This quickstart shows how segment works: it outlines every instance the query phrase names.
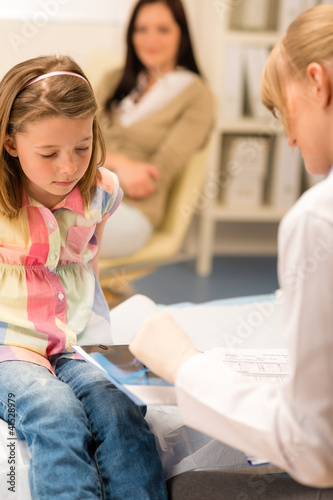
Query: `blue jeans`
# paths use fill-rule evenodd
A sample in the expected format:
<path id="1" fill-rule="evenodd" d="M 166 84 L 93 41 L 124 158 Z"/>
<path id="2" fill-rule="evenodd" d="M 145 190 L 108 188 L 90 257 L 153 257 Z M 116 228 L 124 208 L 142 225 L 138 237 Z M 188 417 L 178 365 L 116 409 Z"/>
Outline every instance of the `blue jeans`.
<path id="1" fill-rule="evenodd" d="M 15 426 L 18 437 L 26 439 L 31 453 L 30 479 L 31 495 L 34 500 L 72 500 L 109 499 L 162 500 L 167 498 L 162 468 L 157 452 L 154 438 L 139 408 L 109 382 L 98 369 L 85 362 L 71 359 L 60 359 L 56 366 L 56 377 L 45 368 L 28 362 L 12 361 L 0 363 L 0 417 L 7 421 L 15 419 Z M 13 403 L 9 404 L 9 399 L 15 401 L 15 414 L 13 414 Z"/>

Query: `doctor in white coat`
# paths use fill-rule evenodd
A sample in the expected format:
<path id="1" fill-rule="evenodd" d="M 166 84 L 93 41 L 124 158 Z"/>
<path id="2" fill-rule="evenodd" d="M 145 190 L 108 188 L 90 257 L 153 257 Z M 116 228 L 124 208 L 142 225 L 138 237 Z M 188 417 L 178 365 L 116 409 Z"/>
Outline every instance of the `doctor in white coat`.
<path id="1" fill-rule="evenodd" d="M 145 322 L 130 346 L 132 353 L 159 375 L 175 384 L 180 412 L 185 424 L 252 455 L 265 458 L 288 473 L 300 483 L 320 487 L 333 487 L 333 208 L 333 103 L 333 5 L 321 5 L 302 14 L 292 23 L 286 34 L 271 52 L 262 79 L 262 98 L 264 103 L 274 114 L 277 109 L 287 131 L 289 146 L 300 148 L 307 170 L 315 174 L 326 174 L 327 178 L 306 192 L 283 219 L 279 229 L 278 258 L 278 270 L 281 293 L 279 300 L 284 310 L 284 321 L 282 334 L 286 336 L 291 358 L 292 372 L 283 385 L 272 385 L 261 383 L 233 371 L 224 364 L 220 348 L 198 353 L 187 335 L 169 315 L 162 311 Z"/>

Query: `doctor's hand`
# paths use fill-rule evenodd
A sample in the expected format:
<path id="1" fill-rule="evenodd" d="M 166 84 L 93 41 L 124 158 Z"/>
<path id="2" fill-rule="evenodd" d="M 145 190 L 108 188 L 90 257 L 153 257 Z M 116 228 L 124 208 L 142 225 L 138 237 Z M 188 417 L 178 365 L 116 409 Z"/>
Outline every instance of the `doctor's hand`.
<path id="1" fill-rule="evenodd" d="M 155 373 L 174 385 L 179 367 L 188 359 L 198 353 L 190 339 L 184 331 L 174 320 L 170 315 L 164 312 L 159 312 L 148 319 L 141 327 L 129 347 L 132 354 Z"/>

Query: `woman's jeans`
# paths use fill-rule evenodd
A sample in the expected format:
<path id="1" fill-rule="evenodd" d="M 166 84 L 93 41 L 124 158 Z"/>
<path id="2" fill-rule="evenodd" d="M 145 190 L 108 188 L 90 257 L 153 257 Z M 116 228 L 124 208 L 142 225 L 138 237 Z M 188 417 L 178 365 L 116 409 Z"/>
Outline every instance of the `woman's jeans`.
<path id="1" fill-rule="evenodd" d="M 30 479 L 31 495 L 34 500 L 77 500 L 103 499 L 140 500 L 151 499 L 158 500 L 167 498 L 162 468 L 156 449 L 155 440 L 139 408 L 109 382 L 98 369 L 83 361 L 71 359 L 60 359 L 55 367 L 57 378 L 45 368 L 28 362 L 10 361 L 0 363 L 0 417 L 7 421 L 14 421 L 17 437 L 26 439 L 31 453 Z"/>

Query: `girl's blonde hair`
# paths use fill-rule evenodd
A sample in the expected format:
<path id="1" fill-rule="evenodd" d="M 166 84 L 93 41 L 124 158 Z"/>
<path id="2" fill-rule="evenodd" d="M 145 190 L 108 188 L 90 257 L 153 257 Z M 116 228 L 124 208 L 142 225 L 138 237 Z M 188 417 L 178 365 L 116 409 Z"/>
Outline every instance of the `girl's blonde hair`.
<path id="1" fill-rule="evenodd" d="M 24 132 L 27 125 L 49 117 L 59 116 L 70 119 L 87 118 L 93 117 L 93 135 L 92 154 L 88 168 L 78 185 L 86 205 L 95 191 L 98 173 L 96 165 L 104 163 L 105 155 L 105 147 L 101 131 L 96 117 L 98 109 L 93 91 L 89 83 L 78 77 L 69 75 L 63 75 L 47 78 L 25 87 L 33 79 L 50 72 L 59 71 L 67 71 L 76 73 L 86 78 L 81 68 L 69 56 L 44 56 L 28 60 L 13 67 L 4 77 L 0 83 L 0 145 L 2 153 L 0 160 L 0 211 L 10 218 L 19 215 L 22 203 L 22 191 L 24 176 L 19 160 L 8 154 L 4 147 L 6 133 L 13 137 L 18 133 Z"/>
<path id="2" fill-rule="evenodd" d="M 285 36 L 278 42 L 271 52 L 264 70 L 261 81 L 261 96 L 263 103 L 275 116 L 279 113 L 286 128 L 288 128 L 287 112 L 284 91 L 284 82 L 290 78 L 301 80 L 306 77 L 306 69 L 311 62 L 316 62 L 322 65 L 332 65 L 333 59 L 333 5 L 320 5 L 302 13 L 292 22 L 287 31 Z"/>

